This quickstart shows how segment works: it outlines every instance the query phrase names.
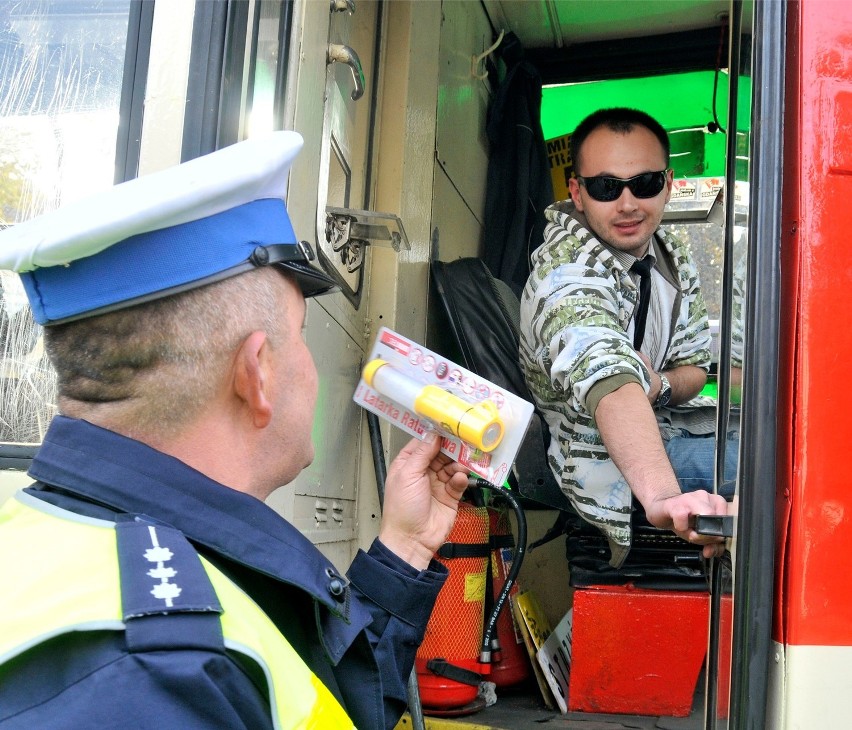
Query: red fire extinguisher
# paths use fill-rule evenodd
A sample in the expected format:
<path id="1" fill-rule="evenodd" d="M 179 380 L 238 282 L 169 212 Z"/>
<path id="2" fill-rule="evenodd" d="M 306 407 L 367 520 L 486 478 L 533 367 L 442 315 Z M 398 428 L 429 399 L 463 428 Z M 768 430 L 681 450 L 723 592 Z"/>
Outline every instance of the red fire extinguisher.
<path id="1" fill-rule="evenodd" d="M 449 569 L 449 576 L 438 597 L 415 662 L 421 702 L 425 714 L 444 714 L 444 711 L 458 709 L 457 714 L 463 714 L 463 709 L 476 700 L 480 683 L 490 667 L 479 662 L 483 636 L 484 609 L 489 550 L 489 519 L 487 509 L 463 502 L 459 504 L 457 519 L 445 543 L 435 557 Z"/>
<path id="2" fill-rule="evenodd" d="M 511 608 L 511 597 L 519 592 L 518 583 L 513 583 L 509 590 L 509 600 L 503 606 L 496 623 L 497 642 L 492 644 L 492 661 L 490 674 L 488 680 L 492 682 L 499 688 L 512 686 L 526 680 L 530 675 L 529 659 L 519 630 L 515 623 Z M 515 543 L 510 527 L 508 511 L 504 508 L 488 507 L 489 517 L 491 552 L 491 601 L 487 601 L 490 610 L 503 588 L 510 573 L 515 555 Z"/>

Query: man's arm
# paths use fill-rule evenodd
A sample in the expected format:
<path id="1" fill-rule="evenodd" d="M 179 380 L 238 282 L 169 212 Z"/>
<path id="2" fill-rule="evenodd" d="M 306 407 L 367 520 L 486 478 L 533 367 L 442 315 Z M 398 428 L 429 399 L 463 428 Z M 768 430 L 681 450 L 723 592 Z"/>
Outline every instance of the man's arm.
<path id="1" fill-rule="evenodd" d="M 707 374 L 704 369 L 694 365 L 684 365 L 665 370 L 659 373 L 654 370 L 651 361 L 646 355 L 639 353 L 640 357 L 648 370 L 650 377 L 650 386 L 647 396 L 648 402 L 653 405 L 656 401 L 662 386 L 660 375 L 666 376 L 672 389 L 672 395 L 668 405 L 675 406 L 687 402 L 699 394 L 706 383 Z"/>
<path id="2" fill-rule="evenodd" d="M 649 522 L 658 527 L 671 530 L 689 542 L 705 545 L 704 554 L 707 558 L 722 553 L 722 538 L 699 535 L 693 528 L 693 517 L 698 514 L 727 514 L 727 503 L 723 497 L 702 491 L 682 493 L 664 448 L 656 419 L 642 388 L 638 383 L 628 383 L 602 397 L 595 411 L 595 419 L 608 453 L 625 478 L 633 493 L 644 508 Z"/>

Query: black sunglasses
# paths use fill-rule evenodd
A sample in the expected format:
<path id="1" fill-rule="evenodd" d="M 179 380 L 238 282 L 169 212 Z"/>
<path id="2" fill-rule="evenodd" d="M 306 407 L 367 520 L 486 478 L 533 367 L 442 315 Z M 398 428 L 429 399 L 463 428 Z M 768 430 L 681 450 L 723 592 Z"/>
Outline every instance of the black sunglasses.
<path id="1" fill-rule="evenodd" d="M 608 176 L 577 177 L 578 182 L 586 187 L 588 194 L 595 200 L 601 202 L 609 202 L 617 200 L 621 195 L 625 187 L 629 189 L 633 196 L 640 199 L 646 199 L 655 197 L 662 191 L 665 185 L 668 170 L 645 172 L 627 179 Z"/>

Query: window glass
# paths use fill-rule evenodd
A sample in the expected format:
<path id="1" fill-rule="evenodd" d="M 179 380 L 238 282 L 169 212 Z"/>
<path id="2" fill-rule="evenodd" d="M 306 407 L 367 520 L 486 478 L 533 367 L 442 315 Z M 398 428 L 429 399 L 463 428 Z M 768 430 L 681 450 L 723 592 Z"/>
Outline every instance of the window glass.
<path id="1" fill-rule="evenodd" d="M 0 4 L 0 226 L 10 226 L 107 187 L 113 183 L 130 0 L 3 0 Z M 32 319 L 18 276 L 3 271 L 0 285 L 0 443 L 39 444 L 56 405 L 55 379 L 44 357 L 41 332 Z"/>
<path id="2" fill-rule="evenodd" d="M 286 8 L 285 4 L 279 0 L 269 0 L 260 4 L 257 43 L 251 99 L 251 108 L 248 129 L 248 136 L 255 136 L 281 127 L 276 117 L 276 95 L 281 86 L 281 76 L 286 58 L 281 57 L 286 53 L 286 45 L 283 41 L 284 35 L 282 31 L 285 27 L 284 12 Z"/>

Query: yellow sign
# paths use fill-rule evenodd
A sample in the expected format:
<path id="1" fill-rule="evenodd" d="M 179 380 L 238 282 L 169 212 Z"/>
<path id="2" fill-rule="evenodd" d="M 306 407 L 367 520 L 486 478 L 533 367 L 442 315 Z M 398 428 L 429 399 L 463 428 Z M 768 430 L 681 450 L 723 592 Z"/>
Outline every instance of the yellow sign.
<path id="1" fill-rule="evenodd" d="M 524 591 L 517 596 L 517 603 L 525 624 L 530 635 L 537 650 L 543 646 L 546 639 L 552 632 L 552 628 L 550 623 L 543 611 L 536 597 L 532 592 Z"/>
<path id="2" fill-rule="evenodd" d="M 544 645 L 547 638 L 552 632 L 551 626 L 534 594 L 529 591 L 524 591 L 512 596 L 512 608 L 517 623 L 520 628 L 524 641 L 544 703 L 550 709 L 554 709 L 556 704 L 547 679 L 537 658 L 538 652 Z"/>
<path id="3" fill-rule="evenodd" d="M 546 141 L 548 158 L 555 200 L 564 200 L 570 198 L 570 194 L 568 182 L 573 173 L 573 166 L 570 148 L 570 133 Z"/>

